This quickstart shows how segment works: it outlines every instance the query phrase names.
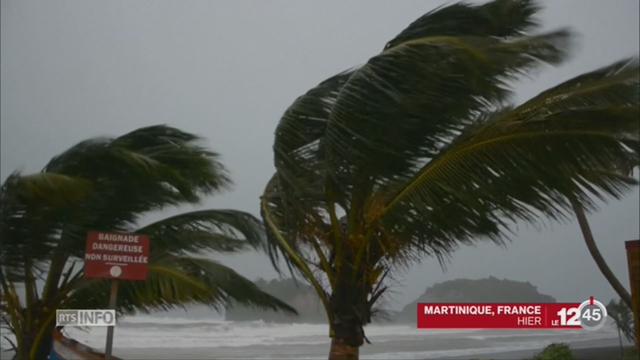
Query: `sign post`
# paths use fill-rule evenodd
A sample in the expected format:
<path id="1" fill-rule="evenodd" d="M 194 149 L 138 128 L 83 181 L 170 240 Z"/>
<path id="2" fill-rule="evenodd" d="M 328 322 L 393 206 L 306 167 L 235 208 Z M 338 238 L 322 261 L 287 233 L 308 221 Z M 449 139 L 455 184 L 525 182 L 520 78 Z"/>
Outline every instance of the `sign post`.
<path id="1" fill-rule="evenodd" d="M 87 278 L 100 278 L 111 279 L 111 287 L 108 308 L 116 310 L 119 280 L 145 280 L 148 272 L 149 242 L 148 236 L 139 234 L 112 233 L 92 231 L 88 233 L 86 246 L 84 271 Z M 114 326 L 108 326 L 105 350 L 105 359 L 111 359 L 113 344 Z"/>
<path id="2" fill-rule="evenodd" d="M 105 349 L 105 360 L 110 360 L 112 354 L 113 340 L 114 330 L 115 326 L 109 326 L 107 329 L 107 335 Z M 111 280 L 111 287 L 108 308 L 116 310 L 117 298 L 118 284 L 118 280 L 113 279 L 115 280 Z"/>

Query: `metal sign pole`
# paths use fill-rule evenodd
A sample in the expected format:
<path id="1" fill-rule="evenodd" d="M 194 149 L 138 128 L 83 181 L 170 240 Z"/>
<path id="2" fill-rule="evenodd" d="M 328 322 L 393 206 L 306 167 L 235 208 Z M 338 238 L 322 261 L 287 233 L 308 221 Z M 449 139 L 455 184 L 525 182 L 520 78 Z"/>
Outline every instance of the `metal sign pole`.
<path id="1" fill-rule="evenodd" d="M 113 340 L 114 330 L 115 326 L 109 326 L 107 330 L 107 334 L 105 352 L 105 360 L 110 360 L 112 354 Z M 111 280 L 111 287 L 108 308 L 116 310 L 117 299 L 118 285 L 118 280 Z"/>

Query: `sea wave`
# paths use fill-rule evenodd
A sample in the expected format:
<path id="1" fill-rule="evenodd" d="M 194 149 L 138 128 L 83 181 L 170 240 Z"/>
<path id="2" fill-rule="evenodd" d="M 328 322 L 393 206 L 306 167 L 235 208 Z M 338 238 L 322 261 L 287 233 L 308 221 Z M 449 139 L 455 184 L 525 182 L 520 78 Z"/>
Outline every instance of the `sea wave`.
<path id="1" fill-rule="evenodd" d="M 170 359 L 173 353 L 201 354 L 200 358 L 206 358 L 205 354 L 215 354 L 219 357 L 238 359 L 284 359 L 309 360 L 326 359 L 326 352 L 329 345 L 328 328 L 326 324 L 291 323 L 285 324 L 260 321 L 227 321 L 218 318 L 202 319 L 146 315 L 122 318 L 118 323 L 115 332 L 114 346 L 117 354 L 135 354 L 128 357 L 145 354 L 146 358 Z M 456 356 L 476 356 L 511 351 L 527 351 L 538 350 L 553 342 L 563 342 L 578 346 L 596 346 L 617 344 L 617 333 L 612 324 L 594 332 L 570 330 L 542 331 L 504 330 L 421 330 L 409 325 L 385 324 L 371 324 L 364 329 L 372 344 L 362 347 L 361 358 L 371 360 L 394 359 L 431 359 Z M 66 327 L 64 331 L 66 335 L 99 350 L 104 349 L 106 331 L 105 327 L 81 328 Z"/>
<path id="2" fill-rule="evenodd" d="M 115 332 L 115 343 L 122 348 L 166 348 L 231 347 L 297 345 L 310 345 L 329 344 L 327 324 L 291 323 L 284 324 L 260 321 L 228 321 L 217 319 L 212 320 L 146 316 L 127 317 L 119 322 Z M 367 337 L 377 344 L 444 340 L 448 342 L 491 343 L 504 348 L 511 346 L 529 346 L 536 347 L 541 342 L 556 338 L 568 341 L 579 339 L 593 339 L 612 338 L 616 336 L 615 330 L 609 326 L 598 332 L 572 331 L 493 331 L 471 330 L 442 330 L 436 331 L 416 329 L 414 326 L 389 324 L 390 325 L 371 324 L 365 328 Z M 93 328 L 64 328 L 67 335 L 91 346 L 103 347 L 106 328 Z"/>

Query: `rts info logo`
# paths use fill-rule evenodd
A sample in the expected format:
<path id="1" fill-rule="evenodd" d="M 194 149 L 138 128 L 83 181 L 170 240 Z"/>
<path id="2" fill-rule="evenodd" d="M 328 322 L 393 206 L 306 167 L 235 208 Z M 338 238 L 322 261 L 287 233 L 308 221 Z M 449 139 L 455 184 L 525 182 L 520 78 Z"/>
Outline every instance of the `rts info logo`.
<path id="1" fill-rule="evenodd" d="M 85 309 L 81 310 L 73 309 L 67 310 L 56 310 L 56 326 L 115 326 L 116 322 L 116 314 L 115 310 L 101 309 Z"/>

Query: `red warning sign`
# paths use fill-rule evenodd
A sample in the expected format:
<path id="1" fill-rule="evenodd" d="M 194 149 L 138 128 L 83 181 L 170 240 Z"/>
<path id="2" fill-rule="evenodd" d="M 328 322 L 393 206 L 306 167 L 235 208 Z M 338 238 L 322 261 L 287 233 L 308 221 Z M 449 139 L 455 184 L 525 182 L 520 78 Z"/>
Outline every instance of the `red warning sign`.
<path id="1" fill-rule="evenodd" d="M 112 233 L 92 231 L 88 233 L 87 237 L 85 257 L 85 276 L 89 278 L 105 278 L 127 280 L 145 280 L 147 276 L 150 244 L 148 236 L 139 234 Z"/>

